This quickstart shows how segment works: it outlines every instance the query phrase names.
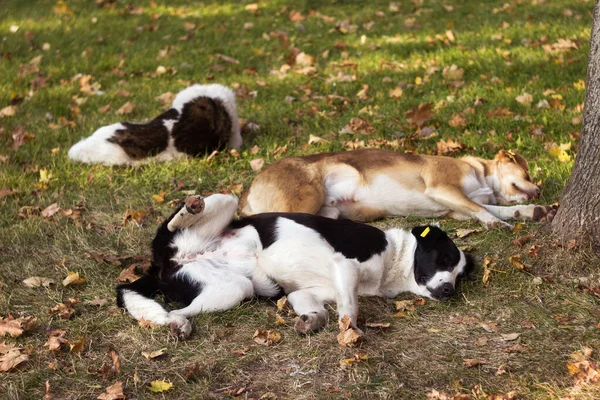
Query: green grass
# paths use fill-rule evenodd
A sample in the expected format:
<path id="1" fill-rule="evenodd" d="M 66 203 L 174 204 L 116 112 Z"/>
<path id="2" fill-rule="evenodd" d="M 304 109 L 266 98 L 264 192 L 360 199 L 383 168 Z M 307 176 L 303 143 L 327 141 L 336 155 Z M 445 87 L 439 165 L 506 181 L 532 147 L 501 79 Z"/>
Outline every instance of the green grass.
<path id="1" fill-rule="evenodd" d="M 588 277 L 594 287 L 600 263 L 588 249 L 557 247 L 545 224 L 525 224 L 521 232 L 481 231 L 456 242 L 472 248 L 480 264 L 473 279 L 462 287 L 461 294 L 448 303 L 429 302 L 404 318 L 395 318 L 391 299 L 361 299 L 361 316 L 375 322 L 390 321 L 390 329 L 366 328 L 367 340 L 360 350 L 369 356 L 365 361 L 343 370 L 338 363 L 356 352 L 337 346 L 335 323 L 311 337 L 295 335 L 292 317 L 286 317 L 289 326 L 275 325 L 276 306 L 270 301 L 250 301 L 226 313 L 197 316 L 193 334 L 187 342 L 177 342 L 166 328 L 141 328 L 132 318 L 114 307 L 114 288 L 123 267 L 96 261 L 92 253 L 125 257 L 146 255 L 156 226 L 189 191 L 204 193 L 225 191 L 237 182 L 249 186 L 254 174 L 248 162 L 257 157 L 269 162 L 283 156 L 345 149 L 344 141 L 401 139 L 398 150 L 435 154 L 439 138 L 458 140 L 466 146 L 460 153 L 491 157 L 501 148 L 513 148 L 529 159 L 534 179 L 541 181 L 543 203 L 557 202 L 573 163 L 562 163 L 546 151 L 547 143 L 572 143 L 575 150 L 580 124 L 571 121 L 580 115 L 585 92 L 573 84 L 585 79 L 593 2 L 584 0 L 463 2 L 454 0 L 401 2 L 393 12 L 389 1 L 259 2 L 256 15 L 245 9 L 247 2 L 116 1 L 114 7 L 101 7 L 90 1 L 66 0 L 74 15 L 55 15 L 53 1 L 12 1 L 4 1 L 0 11 L 0 109 L 22 98 L 15 116 L 0 118 L 0 163 L 0 187 L 20 191 L 0 200 L 0 314 L 38 316 L 38 327 L 20 337 L 4 339 L 30 353 L 30 360 L 22 369 L 0 375 L 0 395 L 4 398 L 41 398 L 48 380 L 55 399 L 94 398 L 119 379 L 128 398 L 159 398 L 145 387 L 153 380 L 166 379 L 175 385 L 163 398 L 226 398 L 242 387 L 241 398 L 258 398 L 271 391 L 281 398 L 424 398 L 432 389 L 483 398 L 485 393 L 517 392 L 521 398 L 559 398 L 572 392 L 573 380 L 567 370 L 568 355 L 586 346 L 600 351 L 598 298 L 577 288 L 574 278 Z M 127 120 L 144 121 L 165 109 L 155 97 L 168 91 L 176 93 L 190 83 L 222 83 L 239 89 L 239 116 L 260 125 L 259 132 L 247 136 L 238 157 L 223 151 L 211 161 L 201 158 L 134 168 L 91 166 L 70 163 L 66 154 L 69 146 L 101 126 L 124 119 L 114 112 L 128 100 L 137 104 Z M 438 132 L 433 139 L 417 139 L 404 114 L 416 105 L 434 102 L 430 127 Z M 292 45 L 316 58 L 317 73 L 306 75 L 291 71 L 282 78 L 269 73 L 282 67 Z M 17 217 L 22 206 L 38 206 L 43 209 L 55 202 L 63 209 L 82 207 L 81 218 Z M 86 339 L 83 353 L 45 350 L 48 330 L 68 328 L 67 340 Z M 358 115 L 367 119 L 377 130 L 373 135 L 337 135 L 340 130 Z M 279 329 L 284 340 L 273 347 L 255 346 L 251 338 L 256 329 Z M 70 297 L 80 298 L 74 318 L 66 321 L 50 314 L 50 308 Z M 122 365 L 120 373 L 105 378 L 99 372 L 111 347 L 118 351 Z M 77 74 L 91 75 L 105 95 L 95 96 L 79 92 L 79 82 L 70 80 Z M 38 70 L 48 78 L 45 86 L 33 91 L 30 82 L 38 73 L 23 71 L 31 59 L 42 55 Z M 453 64 L 464 69 L 463 85 L 454 88 L 442 77 L 442 69 Z M 45 276 L 60 282 L 48 289 L 29 289 L 20 282 L 29 276 Z M 13 131 L 20 125 L 36 136 L 16 150 L 10 149 Z M 486 256 L 497 257 L 495 270 L 488 285 L 482 285 L 481 260 Z M 381 227 L 407 227 L 432 220 L 392 218 L 376 223 Z M 78 271 L 87 281 L 82 285 L 63 288 L 60 284 L 68 271 Z M 121 224 L 127 211 L 146 210 L 142 223 Z M 479 228 L 478 223 L 441 220 L 443 229 Z M 506 258 L 520 253 L 530 272 L 513 269 Z M 577 47 L 551 53 L 546 50 L 561 39 L 568 39 Z M 561 96 L 556 108 L 536 108 L 539 100 L 553 101 L 548 89 Z M 140 352 L 168 348 L 166 357 L 147 361 Z M 502 107 L 514 113 L 510 118 L 487 118 L 487 112 Z M 339 71 L 357 76 L 351 83 L 330 81 Z M 573 395 L 577 398 L 595 398 L 595 387 L 584 387 Z M 346 19 L 357 29 L 342 35 L 334 26 Z M 458 113 L 464 113 L 468 125 L 455 128 L 448 123 Z M 483 359 L 488 363 L 471 369 L 462 365 L 465 358 Z M 535 237 L 523 248 L 511 243 L 516 237 L 529 234 Z M 530 107 L 518 103 L 515 98 L 525 92 L 534 96 Z M 48 185 L 39 185 L 40 169 L 53 173 Z M 404 92 L 400 99 L 390 99 L 388 92 L 400 84 Z M 288 46 L 269 33 L 279 30 L 288 33 Z M 74 98 L 85 99 L 78 114 L 70 110 Z M 529 346 L 524 352 L 506 352 L 517 342 Z M 231 65 L 216 57 L 219 52 L 240 61 Z M 307 145 L 311 133 L 330 142 Z M 198 363 L 195 379 L 186 381 L 186 371 Z M 504 342 L 501 335 L 522 333 L 515 342 Z M 102 308 L 87 303 L 95 298 L 110 300 Z M 176 73 L 154 76 L 159 64 Z M 363 85 L 369 85 L 367 100 L 356 97 Z M 527 254 L 531 244 L 542 246 L 537 257 Z M 290 21 L 291 10 L 302 13 L 304 21 Z M 170 56 L 157 60 L 160 51 L 170 46 Z M 61 127 L 60 117 L 74 122 L 74 127 Z M 497 326 L 497 332 L 487 332 L 479 323 Z M 165 191 L 162 205 L 151 197 Z M 248 348 L 244 357 L 233 354 L 232 350 Z M 128 98 L 117 95 L 119 88 L 131 92 Z M 448 41 L 445 31 L 452 30 L 456 40 Z M 504 365 L 508 373 L 496 375 L 499 365 Z M 286 145 L 287 153 L 277 154 L 274 149 Z M 104 114 L 97 109 L 110 104 L 112 109 Z M 405 26 L 410 17 L 418 27 Z M 196 24 L 187 32 L 184 23 Z M 242 94 L 256 91 L 256 98 Z M 531 133 L 539 127 L 542 137 Z"/>

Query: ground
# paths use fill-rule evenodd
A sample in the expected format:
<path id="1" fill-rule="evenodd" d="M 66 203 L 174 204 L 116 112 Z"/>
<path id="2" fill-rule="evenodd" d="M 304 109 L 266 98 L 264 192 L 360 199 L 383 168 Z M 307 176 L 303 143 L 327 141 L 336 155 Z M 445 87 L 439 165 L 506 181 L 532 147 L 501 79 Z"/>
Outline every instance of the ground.
<path id="1" fill-rule="evenodd" d="M 8 0 L 0 8 L 0 276 L 2 332 L 13 326 L 2 347 L 0 391 L 3 398 L 95 398 L 119 381 L 127 398 L 427 398 L 490 398 L 493 393 L 524 398 L 598 398 L 597 386 L 583 383 L 592 377 L 600 348 L 599 259 L 581 243 L 558 243 L 545 223 L 516 224 L 515 230 L 485 230 L 475 222 L 438 221 L 461 246 L 472 251 L 478 261 L 474 275 L 451 302 L 420 301 L 397 313 L 394 300 L 364 298 L 359 305 L 367 340 L 357 349 L 340 348 L 336 340 L 337 326 L 332 320 L 324 331 L 304 338 L 293 331 L 293 316 L 278 310 L 274 300 L 247 301 L 229 312 L 197 316 L 190 340 L 178 342 L 165 327 L 142 326 L 115 306 L 114 285 L 148 264 L 149 242 L 159 222 L 190 193 L 232 192 L 239 195 L 256 174 L 251 165 L 287 156 L 368 146 L 426 154 L 493 156 L 500 148 L 516 150 L 529 160 L 533 177 L 543 190 L 538 204 L 556 203 L 572 169 L 581 123 L 593 2 L 582 0 L 425 1 L 249 2 L 123 1 L 100 0 L 32 1 Z M 123 120 L 144 121 L 166 109 L 159 96 L 176 92 L 194 82 L 227 84 L 237 92 L 240 117 L 260 128 L 247 131 L 240 151 L 136 168 L 89 166 L 68 161 L 68 147 L 101 126 Z M 381 227 L 409 227 L 434 220 L 391 218 L 374 224 Z M 252 340 L 256 330 L 278 331 L 282 339 L 268 346 Z M 172 383 L 172 387 L 157 395 L 148 388 L 156 379 Z M 55 281 L 47 287 L 22 282 L 35 276 Z M 19 327 L 11 318 L 36 317 L 36 325 Z M 8 355 L 29 356 L 13 368 L 6 365 Z M 86 281 L 62 285 L 71 270 Z M 161 349 L 166 354 L 149 360 L 141 354 Z M 367 327 L 364 323 L 390 323 L 389 327 Z M 410 294 L 395 300 L 416 300 Z M 477 230 L 463 238 L 465 228 Z"/>

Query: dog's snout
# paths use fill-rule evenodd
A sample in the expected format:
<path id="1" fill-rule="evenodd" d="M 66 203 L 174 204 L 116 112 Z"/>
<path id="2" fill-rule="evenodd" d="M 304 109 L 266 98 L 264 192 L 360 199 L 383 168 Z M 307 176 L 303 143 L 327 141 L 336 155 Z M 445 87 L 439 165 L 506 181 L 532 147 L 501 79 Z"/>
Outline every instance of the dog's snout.
<path id="1" fill-rule="evenodd" d="M 539 187 L 536 187 L 535 191 L 534 189 L 534 198 L 538 198 L 540 196 L 541 192 L 540 188 Z"/>
<path id="2" fill-rule="evenodd" d="M 452 296 L 453 295 L 455 291 L 454 286 L 450 283 L 444 283 L 432 291 L 432 295 L 437 299 L 441 300 L 445 300 Z"/>

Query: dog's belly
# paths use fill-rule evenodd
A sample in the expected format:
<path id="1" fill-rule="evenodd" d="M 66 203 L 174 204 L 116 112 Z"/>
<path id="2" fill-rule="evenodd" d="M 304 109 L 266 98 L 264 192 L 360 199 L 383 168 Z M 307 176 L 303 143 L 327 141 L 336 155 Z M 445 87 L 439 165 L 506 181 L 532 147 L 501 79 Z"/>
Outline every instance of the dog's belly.
<path id="1" fill-rule="evenodd" d="M 338 202 L 336 205 L 342 216 L 349 218 L 361 214 L 365 208 L 375 210 L 381 210 L 383 215 L 414 216 L 425 217 L 438 217 L 447 214 L 450 210 L 441 204 L 434 201 L 427 196 L 420 190 L 410 189 L 400 184 L 396 181 L 386 175 L 380 175 L 374 179 L 370 184 L 358 187 L 352 200 Z"/>

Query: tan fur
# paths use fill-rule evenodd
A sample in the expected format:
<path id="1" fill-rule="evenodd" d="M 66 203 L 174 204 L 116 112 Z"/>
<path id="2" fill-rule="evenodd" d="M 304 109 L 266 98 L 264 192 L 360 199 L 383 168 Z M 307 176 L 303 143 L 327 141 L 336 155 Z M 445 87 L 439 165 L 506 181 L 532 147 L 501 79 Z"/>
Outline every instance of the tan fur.
<path id="1" fill-rule="evenodd" d="M 352 198 L 327 202 L 327 178 L 339 185 L 357 185 L 363 196 L 369 196 L 369 190 L 382 176 L 386 179 L 383 190 L 389 187 L 391 192 L 395 190 L 403 195 L 418 194 L 433 205 L 429 212 L 426 205 L 415 215 L 432 216 L 446 215 L 459 219 L 477 218 L 487 226 L 507 225 L 500 220 L 512 218 L 533 219 L 535 214 L 539 220 L 540 210 L 534 211 L 534 206 L 515 206 L 511 209 L 491 209 L 487 205 L 518 203 L 539 196 L 539 188 L 531 182 L 526 160 L 515 152 L 500 151 L 492 161 L 470 156 L 457 159 L 447 157 L 404 154 L 378 149 L 364 149 L 354 151 L 284 158 L 268 166 L 256 176 L 250 188 L 243 196 L 240 205 L 240 214 L 249 215 L 264 212 L 300 212 L 338 215 L 360 221 L 369 221 L 390 215 L 414 215 L 410 210 L 395 211 L 374 201 L 370 203 Z"/>

